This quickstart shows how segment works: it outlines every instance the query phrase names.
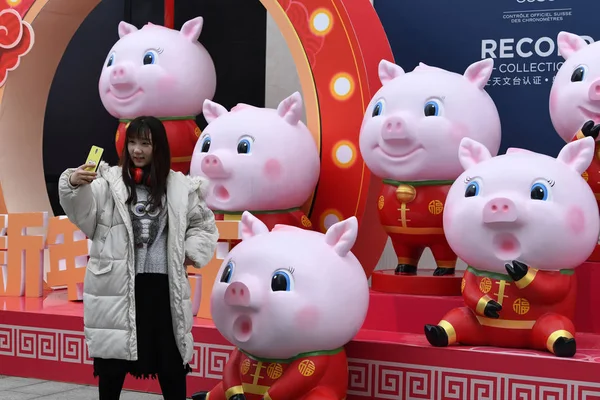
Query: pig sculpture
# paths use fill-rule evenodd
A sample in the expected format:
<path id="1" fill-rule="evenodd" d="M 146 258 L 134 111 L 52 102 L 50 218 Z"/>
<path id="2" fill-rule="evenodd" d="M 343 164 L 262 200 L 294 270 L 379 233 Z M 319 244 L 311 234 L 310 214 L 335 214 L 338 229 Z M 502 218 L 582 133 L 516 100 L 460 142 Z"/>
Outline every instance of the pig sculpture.
<path id="1" fill-rule="evenodd" d="M 463 75 L 420 64 L 413 72 L 407 73 L 400 67 L 383 59 L 379 65 L 379 76 L 383 86 L 375 95 L 366 109 L 359 140 L 361 154 L 367 166 L 374 175 L 383 179 L 384 184 L 378 202 L 380 222 L 390 237 L 398 260 L 396 273 L 416 274 L 418 262 L 425 248 L 430 247 L 437 264 L 434 275 L 453 275 L 457 258 L 444 237 L 442 215 L 446 196 L 452 183 L 461 172 L 457 152 L 461 138 L 468 137 L 476 139 L 485 145 L 491 153 L 496 154 L 499 148 L 501 136 L 500 120 L 494 103 L 484 89 L 492 72 L 493 60 L 487 59 L 471 64 Z"/>
<path id="2" fill-rule="evenodd" d="M 196 393 L 193 399 L 224 400 L 341 400 L 346 398 L 348 382 L 348 369 L 346 356 L 343 346 L 353 338 L 362 325 L 368 309 L 369 293 L 367 278 L 359 261 L 350 251 L 357 237 L 358 223 L 355 217 L 333 224 L 325 234 L 290 226 L 278 225 L 270 232 L 265 224 L 248 212 L 244 212 L 241 221 L 242 242 L 228 254 L 221 267 L 211 295 L 211 311 L 214 322 L 220 333 L 235 346 L 224 369 L 222 382 L 208 393 Z"/>
<path id="3" fill-rule="evenodd" d="M 561 357 L 572 357 L 576 351 L 574 319 L 576 292 L 576 278 L 573 271 L 594 251 L 600 228 L 600 220 L 594 194 L 581 176 L 594 156 L 594 139 L 587 138 L 566 144 L 556 159 L 525 150 L 511 149 L 504 155 L 493 158 L 485 146 L 466 137 L 461 143 L 459 157 L 465 170 L 452 186 L 448 195 L 444 215 L 444 229 L 450 245 L 457 255 L 469 265 L 462 282 L 462 293 L 466 307 L 453 309 L 445 315 L 438 325 L 425 325 L 425 335 L 433 346 L 445 346 L 458 343 L 466 345 L 545 349 Z"/>
<path id="4" fill-rule="evenodd" d="M 558 48 L 565 61 L 556 75 L 551 90 L 549 103 L 551 120 L 555 129 L 562 139 L 568 142 L 590 136 L 597 141 L 600 130 L 600 43 L 596 42 L 590 45 L 580 36 L 566 32 L 559 32 L 557 40 Z M 598 156 L 600 149 L 596 144 L 595 156 L 587 170 L 583 175 L 595 194 L 600 204 L 600 160 Z"/>
<path id="5" fill-rule="evenodd" d="M 222 106 L 209 100 L 204 103 L 204 115 L 209 123 L 198 142 L 194 151 L 190 175 L 203 177 L 209 180 L 208 192 L 206 198 L 207 205 L 214 211 L 217 220 L 240 219 L 243 211 L 250 211 L 271 229 L 277 224 L 291 225 L 309 229 L 313 226 L 300 208 L 312 194 L 319 178 L 320 164 L 318 149 L 311 133 L 301 120 L 302 112 L 302 97 L 296 92 L 280 103 L 277 109 L 260 108 L 244 104 L 237 105 L 230 113 Z"/>
<path id="6" fill-rule="evenodd" d="M 134 26 L 125 22 L 121 22 L 118 29 L 120 40 L 116 42 L 106 59 L 99 81 L 99 92 L 103 105 L 110 114 L 120 120 L 115 140 L 118 155 L 121 156 L 124 146 L 126 128 L 131 120 L 139 116 L 148 115 L 161 119 L 166 129 L 171 153 L 172 169 L 188 174 L 192 153 L 201 132 L 195 121 L 196 115 L 201 113 L 204 101 L 214 95 L 216 87 L 216 72 L 212 59 L 206 50 L 198 41 L 203 25 L 203 17 L 198 17 L 185 23 L 179 31 L 151 24 L 145 25 L 140 31 Z"/>

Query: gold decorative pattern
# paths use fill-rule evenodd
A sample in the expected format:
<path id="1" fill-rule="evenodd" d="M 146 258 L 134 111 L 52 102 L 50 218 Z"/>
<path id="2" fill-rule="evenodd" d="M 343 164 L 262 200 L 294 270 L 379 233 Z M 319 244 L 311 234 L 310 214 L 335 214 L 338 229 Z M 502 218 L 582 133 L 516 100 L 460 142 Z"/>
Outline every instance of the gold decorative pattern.
<path id="1" fill-rule="evenodd" d="M 240 368 L 240 372 L 243 374 L 241 375 L 246 375 L 249 371 L 251 364 L 249 360 L 247 359 L 246 359 L 241 363 Z"/>
<path id="2" fill-rule="evenodd" d="M 513 303 L 513 308 L 514 312 L 520 315 L 525 315 L 530 309 L 530 304 L 528 300 L 524 298 L 517 298 Z"/>
<path id="3" fill-rule="evenodd" d="M 378 199 L 378 209 L 381 210 L 383 209 L 385 203 L 385 199 L 383 195 L 380 195 Z"/>
<path id="4" fill-rule="evenodd" d="M 412 202 L 415 199 L 416 195 L 416 190 L 413 186 L 405 184 L 401 184 L 397 187 L 396 192 L 396 197 L 399 202 L 404 204 Z"/>
<path id="5" fill-rule="evenodd" d="M 271 363 L 267 368 L 267 374 L 269 378 L 274 380 L 278 379 L 282 376 L 283 372 L 283 368 L 281 364 L 277 363 Z"/>
<path id="6" fill-rule="evenodd" d="M 484 277 L 481 281 L 479 287 L 481 292 L 485 294 L 489 293 L 492 287 L 492 282 L 490 278 L 486 277 Z"/>
<path id="7" fill-rule="evenodd" d="M 438 215 L 442 213 L 444 208 L 443 202 L 439 200 L 432 200 L 428 205 L 428 210 L 431 214 L 436 215 Z"/>
<path id="8" fill-rule="evenodd" d="M 301 375 L 307 377 L 311 376 L 315 373 L 316 367 L 313 361 L 311 360 L 302 360 L 298 366 L 298 370 Z"/>
<path id="9" fill-rule="evenodd" d="M 306 215 L 302 215 L 301 219 L 301 223 L 305 228 L 309 228 L 312 227 L 312 223 L 311 222 Z"/>

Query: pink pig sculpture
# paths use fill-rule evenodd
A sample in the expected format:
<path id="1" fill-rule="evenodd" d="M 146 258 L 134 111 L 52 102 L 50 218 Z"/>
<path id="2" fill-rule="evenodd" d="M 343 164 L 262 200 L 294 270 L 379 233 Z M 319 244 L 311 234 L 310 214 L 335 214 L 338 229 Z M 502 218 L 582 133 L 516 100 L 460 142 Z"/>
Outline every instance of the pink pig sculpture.
<path id="1" fill-rule="evenodd" d="M 459 343 L 464 345 L 527 348 L 549 351 L 560 357 L 571 357 L 576 353 L 575 328 L 572 321 L 575 313 L 576 283 L 574 269 L 586 260 L 595 248 L 600 229 L 600 219 L 594 194 L 581 176 L 594 156 L 594 139 L 588 138 L 568 143 L 555 158 L 521 149 L 509 149 L 506 155 L 493 157 L 485 146 L 466 137 L 461 143 L 459 157 L 465 170 L 452 186 L 448 195 L 443 217 L 445 231 L 449 244 L 459 257 L 469 264 L 462 282 L 462 293 L 466 307 L 453 309 L 436 325 L 425 325 L 425 334 L 430 344 L 441 347 Z"/>
<path id="2" fill-rule="evenodd" d="M 271 229 L 277 224 L 291 225 L 311 229 L 313 225 L 300 208 L 312 194 L 318 181 L 320 172 L 320 159 L 316 143 L 310 131 L 301 120 L 302 114 L 302 96 L 297 92 L 280 102 L 278 109 L 260 108 L 244 104 L 237 105 L 230 113 L 221 105 L 208 100 L 204 103 L 204 115 L 209 123 L 196 146 L 192 161 L 190 175 L 203 177 L 209 180 L 206 202 L 213 211 L 217 220 L 240 219 L 243 211 L 250 211 Z"/>
<path id="3" fill-rule="evenodd" d="M 596 42 L 590 45 L 580 36 L 566 32 L 559 32 L 557 40 L 558 48 L 565 61 L 556 75 L 551 90 L 549 103 L 551 120 L 555 129 L 562 139 L 568 142 L 590 136 L 597 141 L 600 130 L 600 43 Z M 595 154 L 589 168 L 583 175 L 595 194 L 600 205 L 600 148 L 597 143 Z"/>
<path id="4" fill-rule="evenodd" d="M 374 96 L 367 108 L 359 138 L 360 150 L 365 163 L 372 173 L 383 180 L 384 184 L 378 202 L 380 222 L 391 239 L 398 260 L 396 274 L 416 275 L 418 263 L 425 248 L 430 247 L 437 264 L 434 275 L 453 275 L 457 258 L 444 237 L 442 215 L 446 196 L 454 179 L 462 172 L 457 154 L 461 138 L 471 137 L 483 143 L 491 153 L 496 154 L 499 148 L 501 136 L 500 120 L 494 103 L 484 89 L 493 70 L 493 59 L 485 59 L 469 66 L 463 75 L 421 64 L 408 74 L 399 66 L 384 60 L 379 64 L 379 76 L 383 86 Z"/>
<path id="5" fill-rule="evenodd" d="M 211 296 L 211 311 L 214 322 L 220 333 L 235 346 L 224 369 L 222 381 L 208 393 L 196 393 L 192 399 L 224 400 L 341 400 L 346 398 L 348 382 L 348 368 L 344 345 L 352 340 L 364 322 L 369 304 L 369 291 L 367 278 L 360 263 L 351 251 L 358 233 L 358 222 L 355 216 L 332 225 L 325 234 L 290 226 L 278 225 L 270 232 L 267 226 L 249 212 L 244 212 L 241 221 L 242 242 L 229 252 L 219 271 Z"/>
<path id="6" fill-rule="evenodd" d="M 116 42 L 107 57 L 99 81 L 99 91 L 102 102 L 107 111 L 120 121 L 115 140 L 117 152 L 120 158 L 125 145 L 125 134 L 129 121 L 140 116 L 153 116 L 161 119 L 167 132 L 171 155 L 171 169 L 188 174 L 193 150 L 201 132 L 195 121 L 196 115 L 201 113 L 204 100 L 213 98 L 216 88 L 216 71 L 210 55 L 198 41 L 203 25 L 203 17 L 197 17 L 185 23 L 179 31 L 156 25 L 148 24 L 139 30 L 134 26 L 125 22 L 120 23 L 118 29 L 120 40 Z"/>

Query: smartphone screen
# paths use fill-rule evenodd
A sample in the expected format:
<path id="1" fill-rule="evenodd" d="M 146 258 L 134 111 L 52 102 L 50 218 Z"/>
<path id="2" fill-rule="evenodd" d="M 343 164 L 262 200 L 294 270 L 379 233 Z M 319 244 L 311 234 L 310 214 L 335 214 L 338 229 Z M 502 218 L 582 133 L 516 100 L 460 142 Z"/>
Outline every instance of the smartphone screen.
<path id="1" fill-rule="evenodd" d="M 97 169 L 101 161 L 104 149 L 97 146 L 92 146 L 87 158 L 86 163 L 94 162 L 96 164 L 92 167 L 91 167 L 86 168 L 86 170 L 94 172 L 96 172 Z"/>

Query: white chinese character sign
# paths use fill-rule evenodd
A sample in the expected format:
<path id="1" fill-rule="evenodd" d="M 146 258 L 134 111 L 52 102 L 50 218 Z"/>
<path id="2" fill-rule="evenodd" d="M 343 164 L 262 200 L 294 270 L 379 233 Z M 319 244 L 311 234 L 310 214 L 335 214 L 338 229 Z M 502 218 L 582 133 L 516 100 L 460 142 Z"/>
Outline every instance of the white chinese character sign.
<path id="1" fill-rule="evenodd" d="M 555 156 L 564 143 L 552 126 L 549 114 L 549 96 L 554 77 L 564 61 L 557 46 L 557 36 L 560 31 L 576 33 L 589 42 L 600 39 L 600 25 L 589 23 L 590 18 L 600 12 L 600 2 L 579 0 L 510 0 L 494 1 L 462 0 L 458 3 L 439 0 L 405 2 L 394 0 L 375 0 L 374 5 L 383 24 L 394 53 L 396 62 L 407 70 L 411 70 L 420 62 L 460 73 L 473 62 L 486 58 L 494 58 L 494 70 L 485 88 L 496 103 L 502 122 L 503 137 L 500 153 L 504 153 L 507 147 L 521 147 Z"/>

